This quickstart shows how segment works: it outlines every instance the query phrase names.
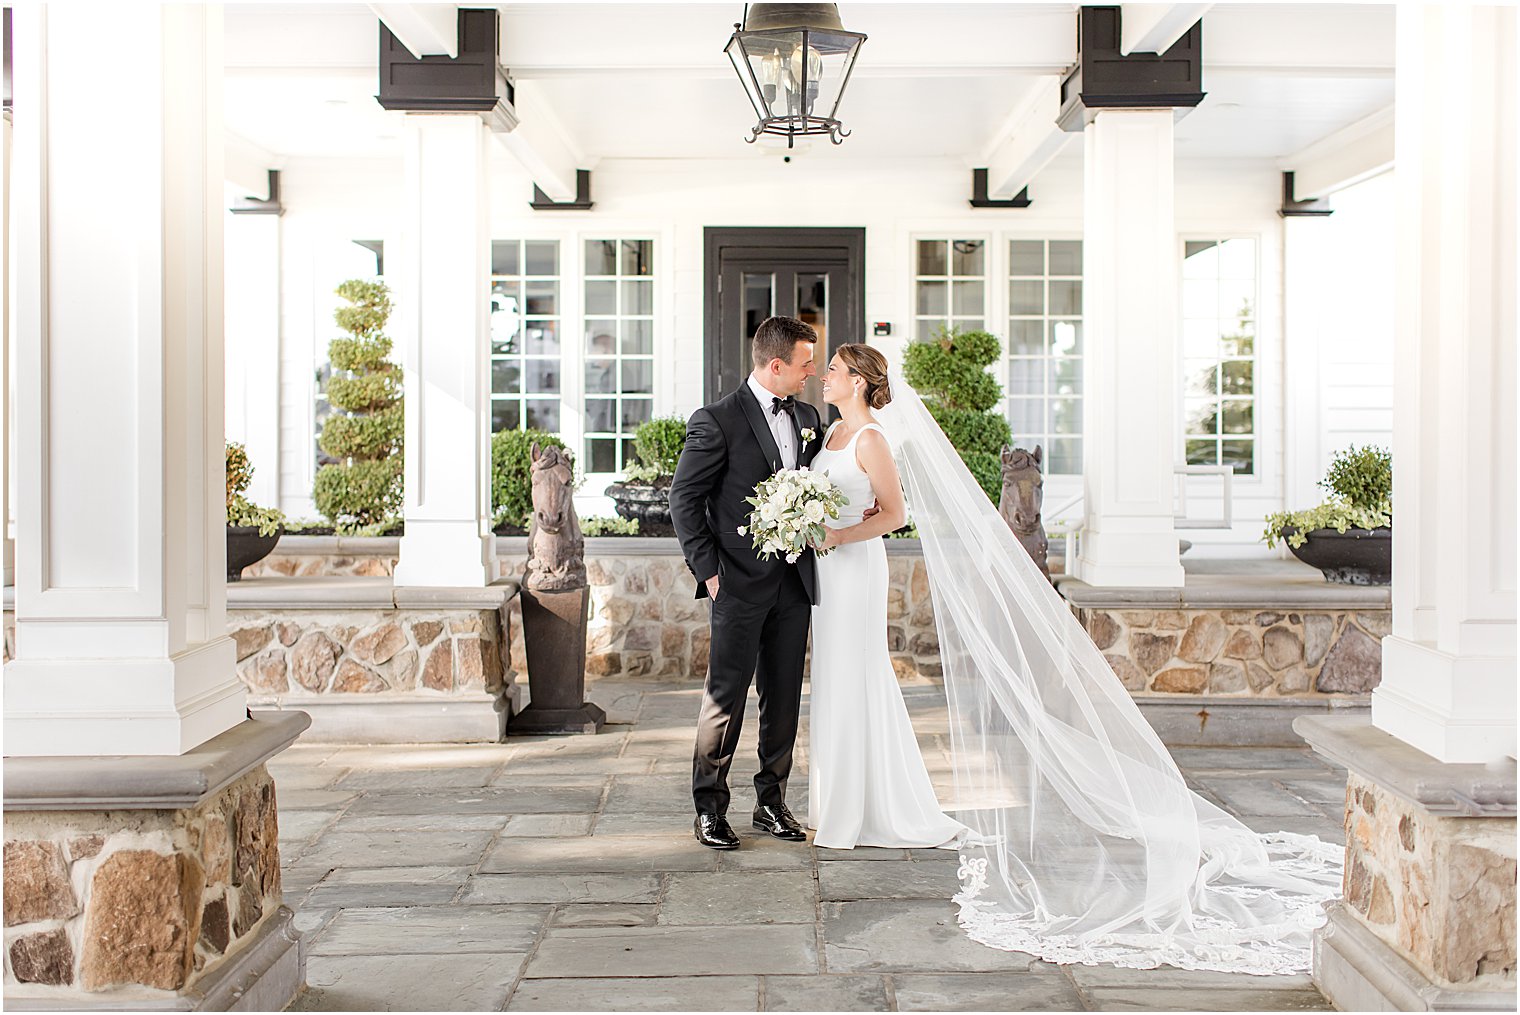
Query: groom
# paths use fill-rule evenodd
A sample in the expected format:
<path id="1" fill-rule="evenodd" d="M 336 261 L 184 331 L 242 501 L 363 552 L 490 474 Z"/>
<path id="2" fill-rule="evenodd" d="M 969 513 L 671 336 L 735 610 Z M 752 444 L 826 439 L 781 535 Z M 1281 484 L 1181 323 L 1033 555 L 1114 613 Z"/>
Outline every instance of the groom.
<path id="1" fill-rule="evenodd" d="M 796 398 L 815 371 L 814 346 L 819 337 L 808 324 L 791 317 L 771 317 L 761 323 L 752 340 L 753 373 L 737 390 L 692 414 L 669 496 L 671 516 L 687 565 L 697 580 L 696 597 L 710 599 L 710 662 L 698 724 L 693 766 L 694 828 L 698 842 L 712 849 L 737 849 L 740 842 L 725 818 L 730 799 L 727 777 L 741 732 L 748 688 L 753 677 L 759 694 L 759 769 L 753 826 L 785 841 L 805 841 L 805 833 L 784 803 L 798 723 L 808 630 L 817 591 L 814 554 L 806 550 L 795 564 L 758 558 L 750 537 L 737 531 L 749 521 L 747 502 L 757 484 L 779 470 L 809 465 L 821 445 L 822 424 L 816 408 Z"/>

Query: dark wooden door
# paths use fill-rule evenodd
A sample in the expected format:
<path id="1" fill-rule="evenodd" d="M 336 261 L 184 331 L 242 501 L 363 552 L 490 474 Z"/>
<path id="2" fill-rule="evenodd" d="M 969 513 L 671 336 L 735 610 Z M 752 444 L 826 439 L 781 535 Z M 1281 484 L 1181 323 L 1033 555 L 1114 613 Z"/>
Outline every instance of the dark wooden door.
<path id="1" fill-rule="evenodd" d="M 705 400 L 711 402 L 740 386 L 752 369 L 750 347 L 754 331 L 765 318 L 773 315 L 794 316 L 814 326 L 821 339 L 815 354 L 820 375 L 832 353 L 841 344 L 864 341 L 863 277 L 864 229 L 710 228 L 706 229 Z M 812 380 L 801 397 L 814 404 L 827 419 L 818 380 Z"/>

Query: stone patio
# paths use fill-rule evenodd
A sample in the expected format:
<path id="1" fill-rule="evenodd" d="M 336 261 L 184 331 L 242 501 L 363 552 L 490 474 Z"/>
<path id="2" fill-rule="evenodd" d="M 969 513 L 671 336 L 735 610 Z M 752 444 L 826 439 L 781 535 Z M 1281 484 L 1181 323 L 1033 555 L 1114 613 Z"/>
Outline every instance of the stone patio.
<path id="1" fill-rule="evenodd" d="M 601 680 L 590 695 L 610 713 L 608 731 L 596 737 L 515 739 L 500 745 L 294 746 L 269 766 L 278 786 L 285 895 L 306 938 L 308 987 L 292 1010 L 901 1010 L 1329 1010 L 1307 976 L 1266 978 L 1177 971 L 1055 966 L 971 943 L 955 925 L 956 855 L 935 850 L 828 850 L 773 841 L 735 821 L 745 847 L 720 855 L 691 841 L 688 787 L 692 727 L 699 687 Z M 1309 832 L 1340 842 L 1345 776 L 1303 748 L 1177 748 L 1177 757 L 1193 787 L 1258 829 Z M 921 684 L 904 688 L 935 778 L 945 773 L 938 687 Z M 754 700 L 733 778 L 735 816 L 748 810 L 753 762 Z M 806 751 L 800 750 L 790 803 L 804 812 Z"/>

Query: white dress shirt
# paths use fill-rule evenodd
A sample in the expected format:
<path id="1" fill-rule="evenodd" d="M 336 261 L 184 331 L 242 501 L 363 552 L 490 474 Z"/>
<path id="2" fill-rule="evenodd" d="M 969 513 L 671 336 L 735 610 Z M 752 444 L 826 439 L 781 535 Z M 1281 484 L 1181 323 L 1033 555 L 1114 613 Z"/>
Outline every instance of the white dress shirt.
<path id="1" fill-rule="evenodd" d="M 797 431 L 794 426 L 792 417 L 784 411 L 772 413 L 773 401 L 778 397 L 768 390 L 751 374 L 748 380 L 749 389 L 759 403 L 780 451 L 783 468 L 795 469 L 797 465 Z"/>

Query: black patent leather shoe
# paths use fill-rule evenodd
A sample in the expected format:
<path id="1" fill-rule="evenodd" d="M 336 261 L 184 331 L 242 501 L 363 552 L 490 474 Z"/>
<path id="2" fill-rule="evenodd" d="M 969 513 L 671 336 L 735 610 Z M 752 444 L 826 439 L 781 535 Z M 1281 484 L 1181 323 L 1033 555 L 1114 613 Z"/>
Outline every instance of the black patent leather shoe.
<path id="1" fill-rule="evenodd" d="M 740 841 L 724 817 L 720 815 L 699 813 L 694 820 L 694 831 L 697 841 L 705 847 L 720 850 L 731 850 L 739 848 Z"/>
<path id="2" fill-rule="evenodd" d="M 802 842 L 806 840 L 806 833 L 785 805 L 785 803 L 777 806 L 759 805 L 753 813 L 753 825 L 756 829 L 766 832 L 774 837 L 788 841 Z"/>

